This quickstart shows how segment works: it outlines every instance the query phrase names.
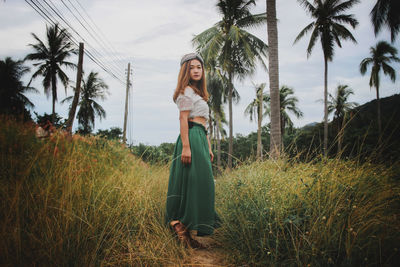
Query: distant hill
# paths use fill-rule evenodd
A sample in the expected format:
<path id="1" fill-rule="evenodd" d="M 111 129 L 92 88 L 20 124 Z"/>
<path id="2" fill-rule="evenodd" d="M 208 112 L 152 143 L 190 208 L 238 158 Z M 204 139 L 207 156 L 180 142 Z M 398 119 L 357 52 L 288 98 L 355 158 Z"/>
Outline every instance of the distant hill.
<path id="1" fill-rule="evenodd" d="M 396 94 L 388 97 L 381 98 L 381 116 L 383 133 L 381 146 L 379 148 L 378 139 L 377 112 L 377 101 L 373 100 L 355 108 L 350 113 L 351 120 L 346 123 L 343 141 L 343 145 L 345 148 L 343 152 L 343 156 L 354 157 L 358 156 L 363 157 L 367 157 L 370 155 L 375 155 L 375 159 L 379 160 L 391 160 L 400 159 L 400 94 Z M 314 122 L 306 125 L 298 129 L 292 137 L 296 139 L 294 147 L 296 151 L 302 150 L 313 151 L 320 153 L 323 137 L 323 123 L 318 123 Z M 328 126 L 329 138 L 328 136 L 329 155 L 335 155 L 337 151 L 336 128 L 335 130 L 336 121 L 331 121 Z"/>

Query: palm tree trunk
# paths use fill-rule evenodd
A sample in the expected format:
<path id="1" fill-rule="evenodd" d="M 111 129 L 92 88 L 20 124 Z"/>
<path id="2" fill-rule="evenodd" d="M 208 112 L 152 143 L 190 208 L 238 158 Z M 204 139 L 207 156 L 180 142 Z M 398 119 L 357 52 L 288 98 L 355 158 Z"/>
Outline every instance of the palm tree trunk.
<path id="1" fill-rule="evenodd" d="M 54 73 L 51 78 L 52 88 L 52 122 L 51 122 L 54 126 L 55 122 L 55 104 L 57 97 L 56 79 L 56 74 Z"/>
<path id="2" fill-rule="evenodd" d="M 258 121 L 257 140 L 257 156 L 259 160 L 262 160 L 262 151 L 261 132 L 262 118 L 263 96 L 263 88 L 261 85 L 259 94 L 259 104 L 258 102 L 259 108 Z"/>
<path id="3" fill-rule="evenodd" d="M 216 123 L 216 128 L 217 146 L 217 166 L 219 170 L 221 167 L 221 150 L 220 133 L 220 127 L 219 129 L 220 121 L 219 115 L 218 113 L 214 114 L 216 115 L 217 122 Z"/>
<path id="4" fill-rule="evenodd" d="M 270 153 L 272 158 L 279 158 L 280 155 L 281 145 L 280 112 L 279 89 L 279 72 L 278 49 L 278 34 L 277 30 L 276 7 L 276 0 L 266 0 L 267 14 L 267 31 L 268 35 L 269 55 L 269 75 L 270 87 L 271 109 L 271 128 L 270 149 Z"/>
<path id="5" fill-rule="evenodd" d="M 228 169 L 231 170 L 232 168 L 232 164 L 233 144 L 233 123 L 232 104 L 233 87 L 232 80 L 232 72 L 229 72 L 229 93 L 228 97 L 229 107 L 229 139 L 228 158 Z"/>
<path id="6" fill-rule="evenodd" d="M 328 61 L 325 55 L 324 58 L 324 63 L 325 67 L 324 74 L 324 136 L 323 153 L 325 157 L 327 156 L 327 152 L 328 136 L 328 123 L 327 119 L 328 115 L 327 102 L 327 88 L 328 68 Z"/>
<path id="7" fill-rule="evenodd" d="M 66 126 L 67 130 L 71 135 L 72 133 L 72 129 L 75 116 L 77 107 L 78 105 L 80 94 L 80 90 L 82 75 L 83 56 L 84 48 L 84 43 L 79 43 L 79 53 L 78 62 L 77 79 L 76 84 L 73 101 L 72 100 L 71 108 L 69 112 L 69 114 Z"/>

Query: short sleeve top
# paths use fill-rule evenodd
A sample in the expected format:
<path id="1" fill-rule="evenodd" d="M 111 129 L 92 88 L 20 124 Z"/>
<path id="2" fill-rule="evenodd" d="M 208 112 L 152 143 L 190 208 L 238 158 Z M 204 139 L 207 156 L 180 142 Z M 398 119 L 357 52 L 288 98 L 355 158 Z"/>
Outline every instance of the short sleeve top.
<path id="1" fill-rule="evenodd" d="M 208 122 L 209 108 L 207 102 L 199 95 L 195 93 L 195 91 L 189 86 L 185 88 L 184 94 L 180 94 L 175 101 L 180 111 L 189 110 L 190 110 L 189 117 L 189 118 L 193 118 L 198 116 L 203 117 L 206 119 L 206 127 L 208 127 L 207 120 Z"/>

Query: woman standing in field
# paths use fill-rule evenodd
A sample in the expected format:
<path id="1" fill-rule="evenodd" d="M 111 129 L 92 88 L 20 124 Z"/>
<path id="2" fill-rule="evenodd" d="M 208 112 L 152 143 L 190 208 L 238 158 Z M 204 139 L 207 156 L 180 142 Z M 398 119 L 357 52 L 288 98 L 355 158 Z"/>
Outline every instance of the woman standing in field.
<path id="1" fill-rule="evenodd" d="M 211 163 L 214 157 L 207 132 L 207 123 L 209 108 L 207 104 L 208 96 L 206 85 L 203 60 L 197 53 L 191 53 L 183 56 L 180 63 L 181 67 L 178 78 L 178 83 L 172 98 L 179 108 L 180 132 L 175 145 L 173 159 L 170 172 L 166 205 L 166 222 L 175 232 L 178 238 L 187 246 L 201 249 L 203 245 L 191 237 L 190 230 L 197 230 L 197 236 L 211 235 L 220 224 L 220 220 L 214 209 L 215 189 Z"/>

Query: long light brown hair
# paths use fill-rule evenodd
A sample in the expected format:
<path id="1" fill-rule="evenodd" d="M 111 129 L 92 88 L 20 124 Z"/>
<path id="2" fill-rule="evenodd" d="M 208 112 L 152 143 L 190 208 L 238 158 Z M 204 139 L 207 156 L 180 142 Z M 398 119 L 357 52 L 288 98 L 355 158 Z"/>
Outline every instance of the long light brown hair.
<path id="1" fill-rule="evenodd" d="M 184 91 L 187 86 L 189 86 L 199 95 L 206 101 L 208 101 L 209 95 L 207 90 L 205 74 L 204 67 L 202 63 L 202 76 L 199 82 L 192 82 L 190 78 L 190 64 L 191 60 L 189 60 L 182 64 L 178 77 L 178 81 L 177 86 L 173 95 L 173 99 L 175 103 L 175 101 L 179 95 L 180 94 L 184 94 Z"/>

